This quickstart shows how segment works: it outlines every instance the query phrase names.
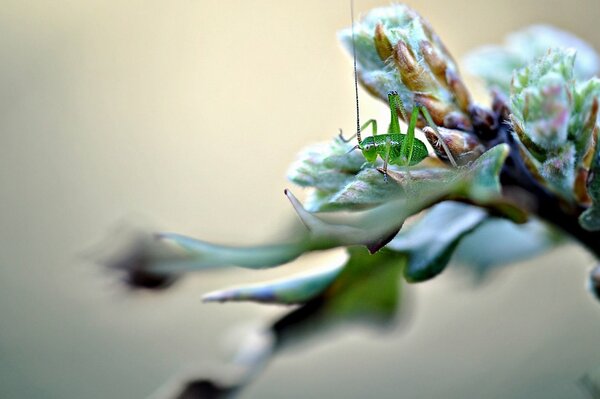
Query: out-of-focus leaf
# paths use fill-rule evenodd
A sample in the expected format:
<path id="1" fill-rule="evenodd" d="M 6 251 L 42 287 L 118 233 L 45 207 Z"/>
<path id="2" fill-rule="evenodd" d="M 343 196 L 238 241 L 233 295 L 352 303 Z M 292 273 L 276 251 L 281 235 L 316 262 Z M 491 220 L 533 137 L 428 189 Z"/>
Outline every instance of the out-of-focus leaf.
<path id="1" fill-rule="evenodd" d="M 156 270 L 160 272 L 174 272 L 190 270 L 190 267 L 194 269 L 207 269 L 227 265 L 232 265 L 252 269 L 258 269 L 274 267 L 295 259 L 310 248 L 308 237 L 304 236 L 302 240 L 292 243 L 246 247 L 228 246 L 214 244 L 186 236 L 173 233 L 162 233 L 156 236 L 161 241 L 177 245 L 187 252 L 188 256 L 194 260 L 194 264 L 182 263 L 170 265 L 156 265 Z"/>
<path id="2" fill-rule="evenodd" d="M 121 227 L 109 233 L 109 239 L 104 241 L 113 241 L 103 243 L 93 256 L 94 261 L 110 269 L 123 273 L 123 282 L 132 288 L 140 288 L 156 290 L 165 289 L 171 286 L 178 278 L 177 272 L 161 273 L 153 269 L 162 265 L 184 264 L 189 261 L 189 256 L 179 248 L 166 242 L 158 242 L 152 234 L 140 228 L 135 229 L 130 227 L 125 228 Z M 117 249 L 114 244 L 116 240 L 119 244 Z"/>
<path id="3" fill-rule="evenodd" d="M 600 66 L 600 60 L 596 52 L 589 44 L 572 34 L 547 25 L 534 25 L 509 35 L 506 39 L 504 46 L 485 46 L 470 53 L 465 60 L 466 67 L 471 73 L 483 79 L 488 86 L 500 89 L 508 96 L 513 71 L 523 67 L 535 59 L 542 56 L 551 48 L 572 48 L 576 50 L 577 56 L 574 71 L 575 78 L 581 80 L 588 79 L 598 73 Z"/>
<path id="4" fill-rule="evenodd" d="M 348 250 L 350 256 L 342 271 L 333 282 L 323 293 L 277 321 L 273 324 L 272 329 L 276 338 L 276 348 L 280 349 L 343 322 L 365 322 L 369 325 L 386 327 L 395 317 L 400 301 L 400 278 L 401 272 L 406 263 L 405 255 L 384 249 L 376 254 L 370 254 L 365 248 L 353 247 Z"/>
<path id="5" fill-rule="evenodd" d="M 504 265 L 531 258 L 549 250 L 566 241 L 565 236 L 555 229 L 546 224 L 534 219 L 524 224 L 516 224 L 504 219 L 496 218 L 489 218 L 457 246 L 453 260 L 458 264 L 465 266 L 473 270 L 478 279 L 485 277 L 494 267 Z"/>
<path id="6" fill-rule="evenodd" d="M 265 303 L 290 304 L 297 304 L 304 303 L 323 292 L 341 272 L 343 266 L 336 266 L 314 271 L 309 274 L 296 275 L 280 280 L 226 289 L 209 293 L 203 296 L 203 301 L 208 302 L 245 301 L 251 301 Z"/>
<path id="7" fill-rule="evenodd" d="M 386 246 L 390 249 L 405 253 L 408 257 L 407 266 L 404 270 L 404 277 L 411 282 L 420 282 L 434 277 L 446 267 L 454 251 L 460 240 L 482 223 L 488 216 L 487 212 L 480 208 L 465 204 L 447 201 L 439 204 L 434 207 L 421 219 L 414 225 L 399 234 Z"/>
<path id="8" fill-rule="evenodd" d="M 206 396 L 192 396 L 198 394 L 216 398 L 229 398 L 234 396 L 248 384 L 252 382 L 274 356 L 290 347 L 300 345 L 314 338 L 323 337 L 323 333 L 338 328 L 354 324 L 375 328 L 385 328 L 391 325 L 401 311 L 401 271 L 405 264 L 406 256 L 386 249 L 372 255 L 364 248 L 354 247 L 348 249 L 349 258 L 335 279 L 325 290 L 302 305 L 280 317 L 264 329 L 251 332 L 242 343 L 229 366 L 236 371 L 237 378 L 209 378 L 181 379 L 164 387 L 151 398 L 160 399 L 182 398 L 189 399 Z"/>

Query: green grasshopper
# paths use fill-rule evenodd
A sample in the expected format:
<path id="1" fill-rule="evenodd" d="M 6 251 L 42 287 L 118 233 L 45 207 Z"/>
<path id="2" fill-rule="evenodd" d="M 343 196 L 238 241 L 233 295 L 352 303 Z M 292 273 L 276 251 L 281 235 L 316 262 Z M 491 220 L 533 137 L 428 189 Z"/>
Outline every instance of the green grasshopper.
<path id="1" fill-rule="evenodd" d="M 346 140 L 340 132 L 340 137 L 344 142 L 348 142 L 356 135 L 358 143 L 351 151 L 359 148 L 367 161 L 372 163 L 376 161 L 378 156 L 384 161 L 383 170 L 385 180 L 387 181 L 387 171 L 388 165 L 395 165 L 409 167 L 417 164 L 428 156 L 428 151 L 426 145 L 420 140 L 415 137 L 415 129 L 420 111 L 428 114 L 425 108 L 418 105 L 414 106 L 411 115 L 408 128 L 406 134 L 402 134 L 398 118 L 398 111 L 406 118 L 404 108 L 397 92 L 393 91 L 388 93 L 388 99 L 391 115 L 391 121 L 388 129 L 387 134 L 377 134 L 377 120 L 371 119 L 358 129 L 355 135 Z M 362 139 L 361 132 L 368 128 L 370 125 L 372 129 L 372 136 Z"/>

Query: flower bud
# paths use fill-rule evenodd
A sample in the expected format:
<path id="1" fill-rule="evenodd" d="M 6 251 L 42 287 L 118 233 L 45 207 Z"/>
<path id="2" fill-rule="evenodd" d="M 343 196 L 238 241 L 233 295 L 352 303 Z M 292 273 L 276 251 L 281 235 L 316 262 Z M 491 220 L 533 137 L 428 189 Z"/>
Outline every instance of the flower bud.
<path id="1" fill-rule="evenodd" d="M 399 40 L 393 52 L 393 57 L 402 80 L 402 82 L 411 92 L 428 92 L 435 88 L 435 83 L 431 76 L 427 72 L 423 65 L 418 62 L 411 48 L 408 47 L 407 43 L 402 40 Z"/>
<path id="2" fill-rule="evenodd" d="M 456 127 L 456 123 L 450 126 L 445 125 L 445 121 L 452 122 L 460 119 L 461 126 L 468 130 L 472 128 L 468 111 L 471 102 L 471 98 L 458 72 L 456 64 L 439 38 L 428 23 L 415 11 L 404 5 L 393 5 L 389 7 L 372 10 L 355 27 L 355 46 L 359 79 L 369 92 L 386 101 L 388 91 L 397 90 L 409 114 L 416 102 L 427 108 L 436 124 L 451 128 Z M 342 42 L 348 49 L 352 50 L 352 29 L 348 28 L 340 32 L 339 36 Z M 424 119 L 420 119 L 417 125 L 421 127 L 426 124 Z M 450 113 L 455 116 L 449 118 Z"/>
<path id="3" fill-rule="evenodd" d="M 385 61 L 392 57 L 393 51 L 392 45 L 386 35 L 382 24 L 380 23 L 376 25 L 374 39 L 376 49 L 379 56 L 381 60 Z"/>
<path id="4" fill-rule="evenodd" d="M 426 40 L 422 40 L 420 44 L 423 54 L 424 59 L 431 69 L 431 71 L 440 81 L 444 81 L 446 77 L 447 65 L 442 56 L 433 46 L 430 42 Z"/>
<path id="5" fill-rule="evenodd" d="M 442 128 L 438 128 L 439 136 L 434 129 L 427 127 L 422 130 L 427 139 L 432 146 L 437 156 L 447 163 L 451 163 L 448 151 L 458 166 L 465 165 L 475 160 L 485 152 L 485 147 L 475 135 L 466 132 L 450 129 Z"/>
<path id="6" fill-rule="evenodd" d="M 446 82 L 450 89 L 453 93 L 455 97 L 455 101 L 459 107 L 463 112 L 467 113 L 471 102 L 470 95 L 463 82 L 457 73 L 450 69 L 446 69 Z"/>

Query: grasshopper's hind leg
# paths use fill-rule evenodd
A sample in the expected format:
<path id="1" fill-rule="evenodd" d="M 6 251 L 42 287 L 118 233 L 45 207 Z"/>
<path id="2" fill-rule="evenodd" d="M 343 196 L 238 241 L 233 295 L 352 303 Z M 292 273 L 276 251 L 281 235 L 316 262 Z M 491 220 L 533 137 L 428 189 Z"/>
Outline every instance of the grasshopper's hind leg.
<path id="1" fill-rule="evenodd" d="M 400 152 L 404 165 L 408 168 L 411 163 L 415 142 L 415 130 L 419 114 L 419 109 L 415 106 L 412 110 L 410 119 L 408 129 L 401 146 Z"/>

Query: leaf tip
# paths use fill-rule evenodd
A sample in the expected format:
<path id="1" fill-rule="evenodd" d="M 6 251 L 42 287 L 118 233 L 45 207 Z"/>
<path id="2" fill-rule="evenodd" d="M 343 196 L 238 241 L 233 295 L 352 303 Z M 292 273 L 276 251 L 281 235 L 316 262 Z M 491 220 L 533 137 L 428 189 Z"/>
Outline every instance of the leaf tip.
<path id="1" fill-rule="evenodd" d="M 227 291 L 219 290 L 221 291 L 213 291 L 203 295 L 201 299 L 203 303 L 225 302 L 227 300 L 231 298 L 231 292 Z"/>

